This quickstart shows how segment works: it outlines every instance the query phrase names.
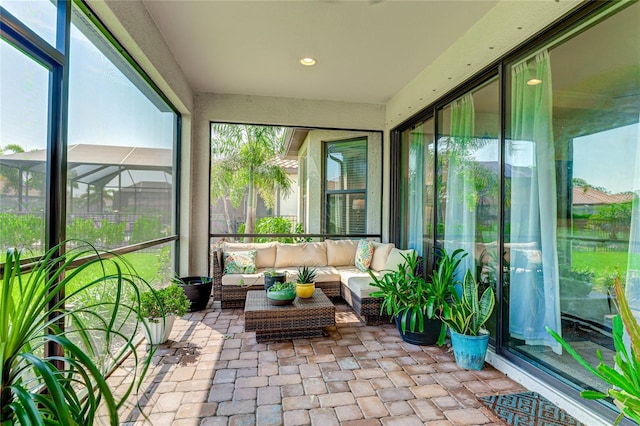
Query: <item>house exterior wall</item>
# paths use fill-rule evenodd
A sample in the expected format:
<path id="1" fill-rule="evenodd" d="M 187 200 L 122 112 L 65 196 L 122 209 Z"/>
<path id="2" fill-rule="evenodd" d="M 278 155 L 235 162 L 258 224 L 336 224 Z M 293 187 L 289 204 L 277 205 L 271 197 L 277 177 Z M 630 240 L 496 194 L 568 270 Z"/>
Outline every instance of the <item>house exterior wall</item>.
<path id="1" fill-rule="evenodd" d="M 298 216 L 298 195 L 299 191 L 298 186 L 298 174 L 288 174 L 292 184 L 291 192 L 288 196 L 284 197 L 280 197 L 277 201 L 278 207 L 276 214 L 282 216 Z"/>
<path id="2" fill-rule="evenodd" d="M 201 229 L 208 229 L 208 194 L 204 188 L 208 187 L 208 127 L 210 121 L 270 124 L 352 129 L 385 130 L 383 145 L 382 190 L 382 205 L 389 204 L 389 130 L 436 99 L 516 45 L 547 26 L 581 3 L 577 1 L 557 2 L 515 2 L 503 1 L 484 17 L 461 39 L 384 105 L 313 100 L 199 93 L 193 94 L 183 74 L 142 2 L 108 0 L 91 2 L 91 7 L 182 113 L 181 182 L 180 206 L 190 206 L 182 211 L 180 216 L 181 266 L 185 273 L 198 274 L 207 271 L 207 255 L 208 239 Z M 490 47 L 478 44 L 496 38 L 495 33 L 500 34 L 500 43 L 492 42 Z M 388 209 L 382 211 L 382 224 L 389 223 Z M 382 227 L 383 240 L 388 239 L 388 230 Z"/>

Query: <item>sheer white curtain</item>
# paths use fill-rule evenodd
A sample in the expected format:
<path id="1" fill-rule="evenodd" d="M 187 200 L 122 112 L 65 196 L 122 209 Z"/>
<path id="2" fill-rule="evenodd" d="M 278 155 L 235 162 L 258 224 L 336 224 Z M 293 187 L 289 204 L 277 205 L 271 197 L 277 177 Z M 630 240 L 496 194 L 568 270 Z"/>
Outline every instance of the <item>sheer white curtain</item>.
<path id="1" fill-rule="evenodd" d="M 635 160 L 634 185 L 633 189 L 634 195 L 632 207 L 632 213 L 630 233 L 626 282 L 626 287 L 625 291 L 630 306 L 636 318 L 640 320 L 640 119 L 638 124 L 636 124 L 637 138 Z"/>
<path id="2" fill-rule="evenodd" d="M 555 154 L 552 121 L 552 78 L 549 54 L 546 50 L 539 53 L 533 58 L 514 66 L 512 70 L 512 140 L 507 151 L 508 161 L 511 161 L 511 206 L 509 247 L 510 275 L 509 329 L 512 336 L 523 340 L 530 345 L 547 344 L 560 354 L 560 347 L 546 332 L 545 325 L 561 334 L 558 260 L 556 240 L 557 210 L 555 168 Z M 540 80 L 539 84 L 531 84 L 533 79 Z"/>
<path id="3" fill-rule="evenodd" d="M 407 248 L 414 249 L 422 256 L 426 256 L 430 253 L 423 253 L 424 213 L 424 189 L 425 185 L 424 170 L 424 147 L 425 143 L 424 136 L 424 125 L 420 125 L 413 130 L 410 135 L 408 158 L 408 195 L 407 199 L 408 217 L 408 229 Z"/>
<path id="4" fill-rule="evenodd" d="M 468 253 L 460 265 L 456 272 L 458 279 L 462 280 L 467 268 L 475 273 L 475 251 L 476 193 L 474 186 L 475 182 L 473 174 L 474 167 L 471 163 L 470 153 L 474 148 L 475 112 L 472 94 L 467 94 L 451 104 L 451 112 L 450 135 L 445 155 L 447 156 L 448 164 L 446 191 L 447 198 L 446 203 L 444 239 L 444 247 L 450 255 L 456 249 L 461 248 Z"/>

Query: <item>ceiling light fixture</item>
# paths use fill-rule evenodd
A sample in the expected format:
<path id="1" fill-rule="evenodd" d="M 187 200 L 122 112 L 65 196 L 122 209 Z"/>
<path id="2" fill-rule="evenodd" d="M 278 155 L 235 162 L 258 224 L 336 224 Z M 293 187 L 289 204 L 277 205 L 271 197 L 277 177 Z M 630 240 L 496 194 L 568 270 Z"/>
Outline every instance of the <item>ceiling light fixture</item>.
<path id="1" fill-rule="evenodd" d="M 535 78 L 533 78 L 527 81 L 527 85 L 533 86 L 538 85 L 542 83 L 542 80 Z"/>
<path id="2" fill-rule="evenodd" d="M 305 57 L 305 58 L 300 59 L 300 63 L 305 66 L 312 66 L 316 64 L 316 60 L 313 58 L 309 57 Z"/>

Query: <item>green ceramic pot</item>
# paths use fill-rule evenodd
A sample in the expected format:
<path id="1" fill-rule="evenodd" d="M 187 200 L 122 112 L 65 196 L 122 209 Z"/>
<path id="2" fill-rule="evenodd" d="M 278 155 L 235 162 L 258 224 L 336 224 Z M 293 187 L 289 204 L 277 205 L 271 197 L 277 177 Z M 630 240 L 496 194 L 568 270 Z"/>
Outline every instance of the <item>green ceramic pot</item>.
<path id="1" fill-rule="evenodd" d="M 295 287 L 290 289 L 282 290 L 271 290 L 267 291 L 267 299 L 270 304 L 275 305 L 287 305 L 292 303 L 296 296 Z"/>

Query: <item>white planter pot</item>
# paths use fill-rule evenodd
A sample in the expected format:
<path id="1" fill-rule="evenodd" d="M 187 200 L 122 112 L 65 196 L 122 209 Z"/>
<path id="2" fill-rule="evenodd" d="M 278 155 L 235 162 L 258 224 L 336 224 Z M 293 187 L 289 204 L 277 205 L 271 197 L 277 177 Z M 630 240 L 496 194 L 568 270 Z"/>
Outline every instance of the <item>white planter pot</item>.
<path id="1" fill-rule="evenodd" d="M 154 345 L 158 345 L 163 343 L 167 341 L 170 335 L 175 319 L 175 315 L 170 315 L 166 317 L 164 323 L 161 319 L 159 322 L 151 322 L 146 319 L 143 319 L 144 325 L 142 328 L 143 333 L 149 344 Z"/>

